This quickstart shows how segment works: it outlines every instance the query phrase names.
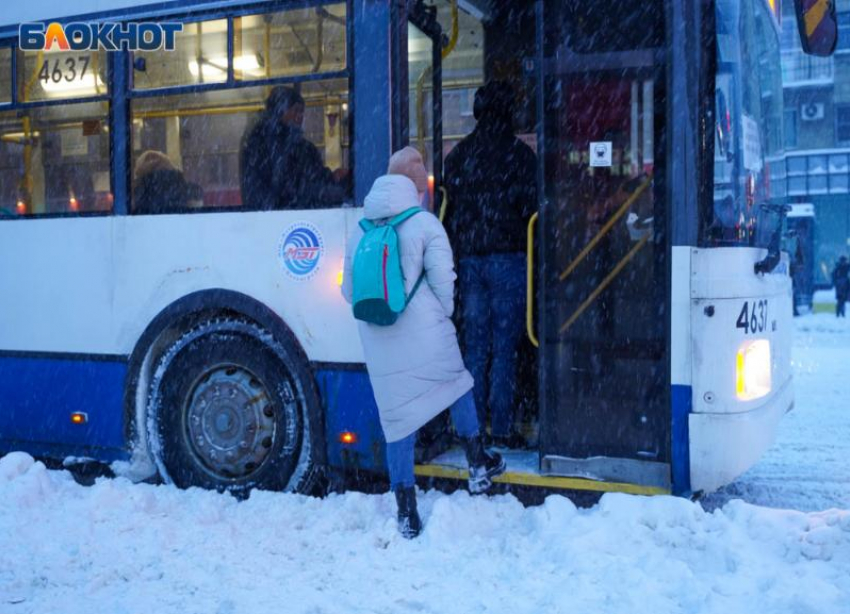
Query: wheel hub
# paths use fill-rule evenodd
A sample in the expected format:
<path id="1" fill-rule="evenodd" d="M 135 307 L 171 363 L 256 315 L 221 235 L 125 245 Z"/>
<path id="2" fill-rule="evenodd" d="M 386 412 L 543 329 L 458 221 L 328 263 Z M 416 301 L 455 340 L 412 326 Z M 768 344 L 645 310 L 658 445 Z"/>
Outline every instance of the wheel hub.
<path id="1" fill-rule="evenodd" d="M 200 378 L 190 394 L 185 411 L 189 449 L 199 463 L 219 477 L 228 478 L 244 477 L 256 471 L 268 457 L 277 433 L 274 408 L 267 390 L 261 381 L 246 369 L 235 365 L 219 365 L 209 370 Z"/>

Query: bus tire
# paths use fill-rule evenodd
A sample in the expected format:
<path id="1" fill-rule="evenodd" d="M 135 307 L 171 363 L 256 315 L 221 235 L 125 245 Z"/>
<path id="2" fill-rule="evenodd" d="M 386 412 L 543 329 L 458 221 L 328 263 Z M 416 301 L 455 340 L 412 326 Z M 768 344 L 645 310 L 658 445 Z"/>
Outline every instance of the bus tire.
<path id="1" fill-rule="evenodd" d="M 295 341 L 278 339 L 262 327 L 248 320 L 224 317 L 201 322 L 183 334 L 165 350 L 156 364 L 149 390 L 147 425 L 151 450 L 162 478 L 182 488 L 195 486 L 229 492 L 243 498 L 252 489 L 310 492 L 319 476 L 314 462 L 311 435 L 312 420 L 320 406 L 311 371 Z"/>

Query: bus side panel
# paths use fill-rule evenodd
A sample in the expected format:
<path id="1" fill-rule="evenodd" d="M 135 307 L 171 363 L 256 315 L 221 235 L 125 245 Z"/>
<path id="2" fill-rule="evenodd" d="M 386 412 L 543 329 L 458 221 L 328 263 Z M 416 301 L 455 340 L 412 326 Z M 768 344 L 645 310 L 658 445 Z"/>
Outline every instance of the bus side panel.
<path id="1" fill-rule="evenodd" d="M 371 385 L 365 368 L 341 370 L 330 367 L 316 370 L 316 378 L 325 414 L 325 421 L 328 463 L 331 467 L 343 469 L 349 472 L 361 470 L 384 471 L 386 467 L 384 450 L 385 444 Z M 356 440 L 352 443 L 343 443 L 340 436 L 344 433 L 352 433 Z"/>
<path id="2" fill-rule="evenodd" d="M 280 316 L 294 334 L 311 362 L 361 363 L 363 359 L 356 324 L 349 305 L 342 298 L 340 286 L 346 238 L 350 227 L 355 226 L 360 210 L 331 210 L 219 213 L 184 215 L 133 216 L 116 221 L 115 254 L 116 351 L 130 355 L 145 328 L 163 310 L 182 297 L 200 290 L 221 289 L 242 293 L 267 306 Z M 287 267 L 287 254 L 299 254 L 299 248 L 313 249 L 318 254 L 314 266 L 302 263 L 293 267 L 298 273 Z M 309 243 L 313 234 L 317 240 L 316 246 L 298 243 L 304 236 Z"/>
<path id="3" fill-rule="evenodd" d="M 0 319 L 0 446 L 4 451 L 19 450 L 58 457 L 81 455 L 110 460 L 123 447 L 122 398 L 126 369 L 124 357 L 113 344 L 112 238 L 113 217 L 87 217 L 66 219 L 3 220 L 0 225 L 0 296 L 4 297 Z M 71 412 L 84 412 L 90 418 L 86 425 L 74 425 L 69 421 Z"/>
<path id="4" fill-rule="evenodd" d="M 6 220 L 0 222 L 0 296 L 4 298 L 0 320 L 0 351 L 69 353 L 94 355 L 128 355 L 128 351 L 120 351 L 113 342 L 112 232 L 114 217 Z"/>
<path id="5" fill-rule="evenodd" d="M 0 452 L 24 451 L 37 456 L 47 455 L 57 458 L 68 456 L 83 456 L 107 461 L 126 458 L 122 404 L 127 367 L 125 363 L 99 360 L 35 358 L 6 356 L 0 359 Z M 74 411 L 84 413 L 88 421 L 79 425 L 71 423 L 71 415 Z"/>

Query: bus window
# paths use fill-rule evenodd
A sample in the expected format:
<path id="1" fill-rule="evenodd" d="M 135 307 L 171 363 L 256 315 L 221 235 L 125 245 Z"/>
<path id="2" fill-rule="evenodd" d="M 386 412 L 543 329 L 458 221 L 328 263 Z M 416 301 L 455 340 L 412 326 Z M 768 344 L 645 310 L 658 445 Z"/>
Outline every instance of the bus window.
<path id="1" fill-rule="evenodd" d="M 19 53 L 18 70 L 18 80 L 19 102 L 50 101 L 61 99 L 87 98 L 105 95 L 108 91 L 106 80 L 106 56 L 104 51 L 28 51 Z"/>
<path id="2" fill-rule="evenodd" d="M 0 48 L 0 104 L 11 102 L 11 95 L 12 91 L 11 80 L 11 68 L 12 54 L 10 48 Z"/>
<path id="3" fill-rule="evenodd" d="M 766 246 L 779 222 L 778 215 L 762 210 L 761 206 L 785 197 L 779 180 L 785 177 L 785 158 L 783 138 L 783 94 L 779 58 L 779 23 L 767 4 L 760 0 L 746 0 L 742 2 L 718 2 L 716 6 L 716 32 L 717 73 L 715 79 L 714 193 L 712 202 L 705 205 L 710 208 L 703 216 L 703 242 L 712 245 L 743 245 Z"/>
<path id="4" fill-rule="evenodd" d="M 25 111 L 0 112 L 0 210 L 12 215 L 35 215 L 64 213 L 107 212 L 111 210 L 109 138 L 106 129 L 108 122 L 108 108 L 106 103 L 96 102 L 66 105 L 30 108 Z"/>
<path id="5" fill-rule="evenodd" d="M 135 89 L 142 90 L 147 89 L 198 84 L 223 83 L 227 80 L 228 59 L 227 44 L 227 19 L 184 24 L 183 32 L 176 34 L 174 51 L 135 52 L 134 57 L 133 85 Z"/>
<path id="6" fill-rule="evenodd" d="M 297 87 L 277 86 L 299 91 L 305 103 L 301 131 L 308 145 L 298 146 L 298 159 L 285 158 L 289 149 L 286 144 L 272 142 L 271 138 L 250 142 L 252 131 L 264 118 L 271 89 L 267 87 L 244 88 L 134 99 L 131 104 L 133 131 L 133 214 L 166 213 L 195 208 L 243 207 L 253 209 L 280 208 L 314 208 L 340 205 L 350 194 L 348 178 L 350 141 L 348 113 L 348 79 L 303 82 Z M 293 200 L 273 203 L 250 202 L 251 195 L 244 195 L 240 161 L 247 147 L 260 147 L 270 152 L 276 167 L 274 189 Z M 296 130 L 293 138 L 302 138 Z"/>
<path id="7" fill-rule="evenodd" d="M 237 80 L 251 80 L 342 71 L 346 68 L 346 6 L 343 2 L 315 7 L 301 8 L 241 17 L 234 19 L 234 73 Z"/>

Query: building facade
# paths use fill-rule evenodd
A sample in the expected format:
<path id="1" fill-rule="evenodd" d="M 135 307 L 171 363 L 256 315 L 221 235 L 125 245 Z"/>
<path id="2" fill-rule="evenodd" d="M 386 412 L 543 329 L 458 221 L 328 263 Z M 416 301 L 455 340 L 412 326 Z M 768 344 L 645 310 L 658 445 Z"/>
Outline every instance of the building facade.
<path id="1" fill-rule="evenodd" d="M 826 59 L 803 54 L 793 13 L 793 1 L 786 0 L 782 28 L 782 60 L 784 103 L 784 135 L 786 150 L 784 189 L 788 203 L 794 206 L 789 218 L 789 225 L 798 235 L 806 286 L 823 286 L 831 284 L 829 273 L 839 256 L 850 254 L 850 0 L 837 0 L 839 31 L 838 45 L 833 56 Z"/>

